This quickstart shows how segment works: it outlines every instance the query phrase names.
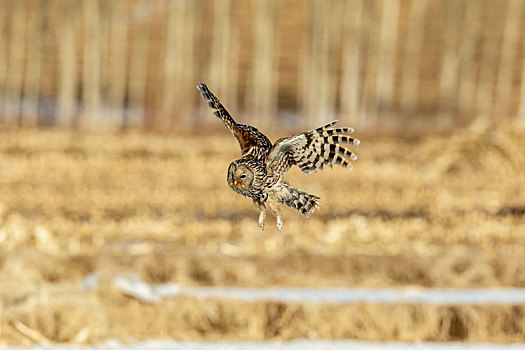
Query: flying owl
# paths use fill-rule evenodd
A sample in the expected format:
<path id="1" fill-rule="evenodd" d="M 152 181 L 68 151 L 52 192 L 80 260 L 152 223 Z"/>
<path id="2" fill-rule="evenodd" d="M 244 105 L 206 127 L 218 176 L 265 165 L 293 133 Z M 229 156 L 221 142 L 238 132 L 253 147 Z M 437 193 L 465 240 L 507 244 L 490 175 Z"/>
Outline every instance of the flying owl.
<path id="1" fill-rule="evenodd" d="M 268 138 L 254 127 L 236 123 L 219 100 L 215 97 L 204 83 L 200 82 L 197 87 L 202 97 L 208 101 L 208 106 L 214 110 L 214 115 L 222 120 L 236 138 L 241 148 L 241 158 L 232 162 L 229 166 L 227 174 L 228 185 L 237 193 L 252 198 L 254 204 L 260 211 L 258 225 L 263 230 L 265 223 L 267 202 L 276 216 L 278 231 L 283 232 L 283 222 L 280 202 L 300 211 L 307 219 L 319 206 L 319 197 L 302 191 L 293 187 L 283 177 L 294 164 L 307 174 L 322 168 L 326 165 L 331 166 L 337 164 L 347 169 L 352 169 L 351 161 L 358 159 L 355 154 L 340 144 L 357 145 L 361 142 L 349 136 L 354 130 L 350 128 L 331 128 L 337 121 L 331 122 L 321 127 L 289 137 L 277 140 L 273 145 Z"/>

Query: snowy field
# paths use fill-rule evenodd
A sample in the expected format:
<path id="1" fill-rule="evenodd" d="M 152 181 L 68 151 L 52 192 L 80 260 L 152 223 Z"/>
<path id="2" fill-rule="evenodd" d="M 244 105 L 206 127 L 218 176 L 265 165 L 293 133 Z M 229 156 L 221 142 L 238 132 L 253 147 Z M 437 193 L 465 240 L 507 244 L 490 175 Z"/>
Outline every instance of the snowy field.
<path id="1" fill-rule="evenodd" d="M 452 304 L 516 304 L 525 303 L 525 288 L 464 289 L 454 288 L 443 289 L 437 288 L 325 288 L 294 288 L 290 287 L 268 288 L 201 287 L 182 287 L 173 282 L 156 285 L 147 284 L 137 276 L 121 276 L 114 277 L 113 285 L 127 295 L 146 303 L 159 302 L 164 299 L 179 296 L 206 298 L 221 298 L 251 301 L 260 300 L 268 300 L 286 302 L 341 303 L 366 302 L 395 303 L 425 303 L 441 305 Z M 97 288 L 96 275 L 89 275 L 81 285 L 81 289 L 88 289 Z"/>
<path id="2" fill-rule="evenodd" d="M 446 343 L 414 343 L 392 342 L 377 343 L 354 341 L 338 340 L 332 341 L 326 340 L 319 340 L 315 341 L 307 340 L 299 340 L 279 343 L 277 342 L 264 342 L 260 343 L 252 342 L 181 342 L 169 340 L 151 340 L 149 341 L 130 344 L 123 344 L 116 341 L 108 341 L 95 346 L 65 345 L 32 346 L 30 347 L 9 347 L 1 349 L 10 350 L 26 349 L 37 350 L 92 350 L 96 349 L 113 350 L 119 349 L 136 350 L 214 350 L 218 349 L 223 350 L 267 350 L 271 349 L 294 350 L 312 350 L 316 349 L 329 350 L 378 350 L 382 349 L 393 350 L 409 350 L 414 349 L 421 350 L 425 349 L 432 350 L 458 350 L 462 349 L 471 350 L 478 350 L 499 349 L 510 350 L 525 349 L 525 344 L 475 344 L 450 342 Z"/>

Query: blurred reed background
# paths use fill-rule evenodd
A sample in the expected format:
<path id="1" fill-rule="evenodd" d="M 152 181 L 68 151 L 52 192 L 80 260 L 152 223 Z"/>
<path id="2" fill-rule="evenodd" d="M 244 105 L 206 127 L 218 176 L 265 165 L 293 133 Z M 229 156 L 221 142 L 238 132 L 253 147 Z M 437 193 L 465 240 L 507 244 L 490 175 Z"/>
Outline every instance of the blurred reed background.
<path id="1" fill-rule="evenodd" d="M 126 0 L 110 1 L 88 0 L 0 0 L 0 119 L 2 123 L 21 125 L 54 125 L 95 128 L 143 127 L 147 129 L 168 130 L 215 125 L 216 121 L 207 114 L 194 88 L 198 80 L 205 81 L 240 121 L 264 127 L 308 127 L 337 118 L 344 123 L 363 128 L 434 130 L 462 125 L 481 115 L 525 121 L 525 44 L 525 8 L 523 0 L 471 0 L 451 1 L 429 0 L 356 0 L 334 1 L 300 0 L 269 1 L 259 0 Z"/>

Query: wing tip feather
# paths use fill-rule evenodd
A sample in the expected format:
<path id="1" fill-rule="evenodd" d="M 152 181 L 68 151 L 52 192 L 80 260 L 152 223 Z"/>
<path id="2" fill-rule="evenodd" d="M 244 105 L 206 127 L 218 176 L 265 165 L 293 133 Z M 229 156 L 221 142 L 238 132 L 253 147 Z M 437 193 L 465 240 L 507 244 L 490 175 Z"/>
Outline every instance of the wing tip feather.
<path id="1" fill-rule="evenodd" d="M 206 84 L 202 83 L 204 82 L 199 81 L 198 84 L 197 86 L 196 84 L 196 87 L 199 91 L 204 92 L 205 92 L 207 88 Z"/>

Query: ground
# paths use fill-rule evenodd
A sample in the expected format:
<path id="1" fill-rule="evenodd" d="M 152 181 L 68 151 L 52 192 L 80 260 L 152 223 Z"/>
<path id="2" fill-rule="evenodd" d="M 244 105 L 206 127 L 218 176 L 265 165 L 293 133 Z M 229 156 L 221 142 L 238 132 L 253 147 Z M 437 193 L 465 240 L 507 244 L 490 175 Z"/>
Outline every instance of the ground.
<path id="1" fill-rule="evenodd" d="M 525 287 L 525 132 L 509 126 L 495 128 L 480 121 L 469 128 L 442 136 L 379 136 L 358 134 L 362 144 L 354 148 L 359 157 L 352 172 L 334 167 L 308 176 L 295 169 L 286 176 L 294 187 L 321 196 L 322 208 L 308 220 L 290 208 L 284 209 L 284 233 L 277 232 L 273 215 L 269 214 L 265 232 L 257 228 L 258 212 L 251 202 L 230 190 L 226 183 L 226 168 L 239 154 L 235 140 L 227 133 L 162 135 L 139 133 L 93 133 L 57 130 L 5 129 L 0 133 L 0 343 L 25 345 L 40 339 L 63 342 L 91 343 L 110 338 L 126 339 L 171 338 L 186 340 L 278 340 L 298 338 L 346 338 L 370 340 L 510 342 L 525 341 L 525 305 L 444 305 L 359 303 L 344 305 L 239 301 L 180 297 L 149 305 L 125 296 L 110 285 L 111 277 L 123 273 L 136 274 L 150 284 L 174 281 L 184 286 L 270 286 L 457 287 L 462 288 Z M 101 289 L 80 291 L 79 286 L 90 273 L 99 273 Z M 287 135 L 272 133 L 273 140 Z"/>

